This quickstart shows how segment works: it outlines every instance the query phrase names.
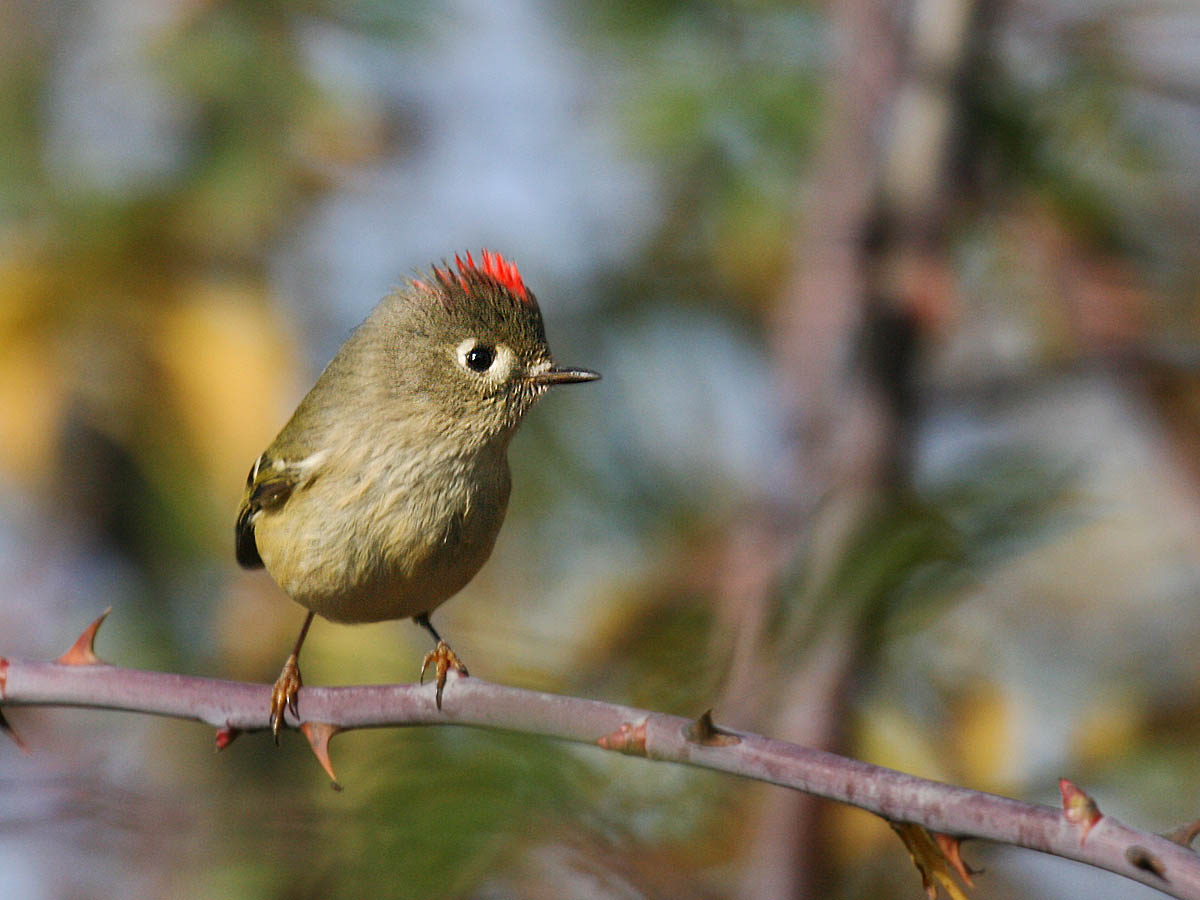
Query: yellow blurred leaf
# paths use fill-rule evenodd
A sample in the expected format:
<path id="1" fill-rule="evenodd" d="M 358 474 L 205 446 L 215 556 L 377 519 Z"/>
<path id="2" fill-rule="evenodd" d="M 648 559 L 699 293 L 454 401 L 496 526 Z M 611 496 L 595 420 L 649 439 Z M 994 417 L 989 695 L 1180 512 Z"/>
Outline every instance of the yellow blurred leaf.
<path id="1" fill-rule="evenodd" d="M 1117 758 L 1135 747 L 1145 722 L 1146 698 L 1141 700 L 1118 689 L 1111 689 L 1104 692 L 1103 697 L 1084 711 L 1073 729 L 1071 745 L 1079 762 L 1086 766 Z"/>
<path id="2" fill-rule="evenodd" d="M 37 246 L 17 233 L 3 234 L 3 250 L 0 254 L 0 411 L 0 469 L 17 480 L 31 482 L 47 475 L 54 458 L 53 454 L 58 422 L 65 403 L 65 383 L 55 348 L 43 323 L 55 275 L 40 259 Z"/>
<path id="3" fill-rule="evenodd" d="M 32 248 L 10 247 L 0 257 L 0 343 L 8 343 L 29 320 L 44 312 L 46 299 L 53 287 L 53 274 L 36 257 L 36 250 Z"/>
<path id="4" fill-rule="evenodd" d="M 955 698 L 950 738 L 957 766 L 966 784 L 986 790 L 1003 791 L 1010 786 L 1013 776 L 1013 725 L 1014 713 L 1011 699 L 997 684 L 978 682 L 968 686 Z"/>
<path id="5" fill-rule="evenodd" d="M 156 348 L 163 371 L 167 374 L 177 411 L 205 465 L 212 487 L 211 493 L 221 508 L 234 508 L 251 464 L 286 420 L 289 403 L 295 400 L 296 354 L 286 330 L 276 321 L 261 285 L 244 281 L 200 281 L 183 286 L 180 302 L 163 307 Z"/>
<path id="6" fill-rule="evenodd" d="M 48 475 L 55 459 L 55 442 L 65 403 L 64 380 L 53 349 L 45 342 L 32 336 L 20 341 L 11 341 L 0 345 L 0 408 L 4 411 L 0 419 L 0 469 L 13 478 L 26 482 L 35 482 Z"/>
<path id="7" fill-rule="evenodd" d="M 856 738 L 857 755 L 876 764 L 937 780 L 954 781 L 952 773 L 938 761 L 945 755 L 939 748 L 942 741 L 940 734 L 931 732 L 928 725 L 904 714 L 901 710 L 877 702 L 864 709 Z"/>

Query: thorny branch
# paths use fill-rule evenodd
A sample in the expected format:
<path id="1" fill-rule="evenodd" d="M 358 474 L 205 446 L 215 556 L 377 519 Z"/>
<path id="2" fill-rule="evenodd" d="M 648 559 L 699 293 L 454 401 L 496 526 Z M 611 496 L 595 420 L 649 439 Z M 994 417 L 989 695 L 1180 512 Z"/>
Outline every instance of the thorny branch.
<path id="1" fill-rule="evenodd" d="M 927 828 L 951 865 L 967 875 L 958 857 L 959 842 L 968 838 L 984 839 L 1045 852 L 1114 872 L 1180 898 L 1200 900 L 1200 857 L 1187 846 L 1198 828 L 1186 826 L 1165 837 L 1131 828 L 1104 814 L 1087 794 L 1065 779 L 1061 781 L 1063 808 L 1034 804 L 936 782 L 821 751 L 757 735 L 717 727 L 707 712 L 695 720 L 592 700 L 505 687 L 473 678 L 456 678 L 446 691 L 441 712 L 434 706 L 434 685 L 379 685 L 301 689 L 298 720 L 289 713 L 287 723 L 303 731 L 325 771 L 334 779 L 328 748 L 330 738 L 343 731 L 360 728 L 425 725 L 464 725 L 521 732 L 590 744 L 631 755 L 698 766 L 775 784 L 863 808 L 895 824 L 925 875 L 910 825 Z M 196 720 L 217 728 L 217 749 L 224 748 L 243 732 L 267 730 L 271 686 L 116 667 L 98 659 L 92 646 L 103 615 L 55 662 L 0 657 L 0 702 L 5 706 L 67 706 L 112 709 Z M 0 729 L 13 733 L 1 714 Z"/>

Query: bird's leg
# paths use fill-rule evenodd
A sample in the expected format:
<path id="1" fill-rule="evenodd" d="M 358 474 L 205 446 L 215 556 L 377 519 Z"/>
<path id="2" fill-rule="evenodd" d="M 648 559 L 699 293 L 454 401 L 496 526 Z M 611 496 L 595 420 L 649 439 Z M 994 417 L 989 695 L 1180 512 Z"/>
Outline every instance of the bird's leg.
<path id="1" fill-rule="evenodd" d="M 459 658 L 433 627 L 429 619 L 429 614 L 425 613 L 414 617 L 414 622 L 427 630 L 437 642 L 434 649 L 425 655 L 422 665 L 420 680 L 422 684 L 425 674 L 430 665 L 434 665 L 436 677 L 436 685 L 435 702 L 438 709 L 442 709 L 442 697 L 448 670 L 452 668 L 463 677 L 468 676 L 468 671 Z"/>
<path id="2" fill-rule="evenodd" d="M 295 645 L 272 689 L 270 719 L 270 724 L 276 746 L 279 742 L 279 735 L 284 725 L 284 710 L 290 710 L 294 716 L 298 717 L 297 694 L 302 685 L 302 681 L 298 663 L 298 656 L 315 614 L 310 610 L 305 619 Z"/>

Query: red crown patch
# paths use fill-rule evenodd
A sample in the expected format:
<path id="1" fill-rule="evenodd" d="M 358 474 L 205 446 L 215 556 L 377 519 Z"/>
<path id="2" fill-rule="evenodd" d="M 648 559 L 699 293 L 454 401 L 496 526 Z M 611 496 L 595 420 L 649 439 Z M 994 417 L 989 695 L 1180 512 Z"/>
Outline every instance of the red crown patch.
<path id="1" fill-rule="evenodd" d="M 432 273 L 438 281 L 447 286 L 456 285 L 469 295 L 471 294 L 472 282 L 483 279 L 490 280 L 500 285 L 524 302 L 528 303 L 530 299 L 529 294 L 515 263 L 507 260 L 500 254 L 484 249 L 481 254 L 482 266 L 477 265 L 470 252 L 465 252 L 465 260 L 456 253 L 455 257 L 456 273 L 448 267 L 433 267 Z M 417 286 L 426 287 L 423 283 L 416 281 Z"/>

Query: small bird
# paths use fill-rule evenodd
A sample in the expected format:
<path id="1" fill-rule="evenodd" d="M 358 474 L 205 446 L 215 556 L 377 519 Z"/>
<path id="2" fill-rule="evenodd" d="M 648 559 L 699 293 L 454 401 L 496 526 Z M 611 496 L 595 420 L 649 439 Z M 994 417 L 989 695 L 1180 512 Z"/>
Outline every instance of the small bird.
<path id="1" fill-rule="evenodd" d="M 236 522 L 236 559 L 245 568 L 265 568 L 285 592 L 308 611 L 296 643 L 272 690 L 270 721 L 276 743 L 288 708 L 296 716 L 301 677 L 297 659 L 315 614 L 344 624 L 411 618 L 428 631 L 437 645 L 422 662 L 421 681 L 432 663 L 437 676 L 436 705 L 440 709 L 448 669 L 467 675 L 466 668 L 430 623 L 430 613 L 466 585 L 488 559 L 505 515 L 511 484 L 506 448 L 525 414 L 549 386 L 598 380 L 595 371 L 555 366 L 548 347 L 539 306 L 513 263 L 484 249 L 478 266 L 470 253 L 387 295 L 343 344 L 282 430 L 251 468 Z"/>

